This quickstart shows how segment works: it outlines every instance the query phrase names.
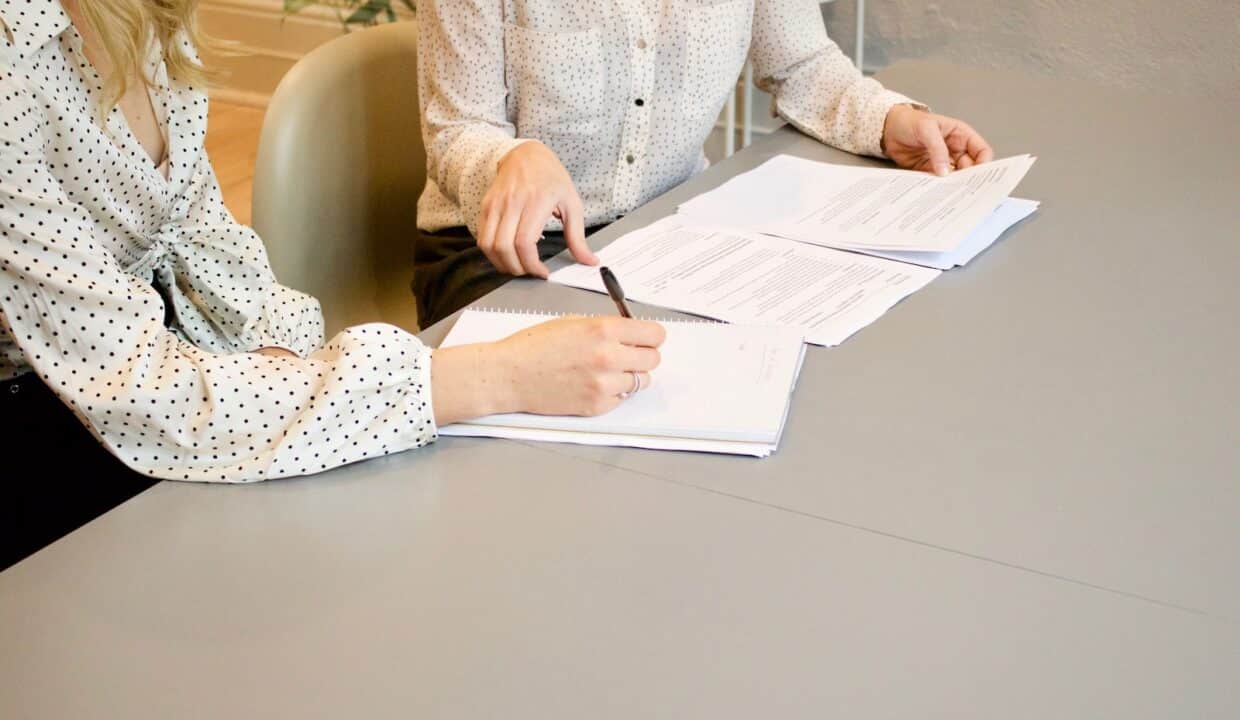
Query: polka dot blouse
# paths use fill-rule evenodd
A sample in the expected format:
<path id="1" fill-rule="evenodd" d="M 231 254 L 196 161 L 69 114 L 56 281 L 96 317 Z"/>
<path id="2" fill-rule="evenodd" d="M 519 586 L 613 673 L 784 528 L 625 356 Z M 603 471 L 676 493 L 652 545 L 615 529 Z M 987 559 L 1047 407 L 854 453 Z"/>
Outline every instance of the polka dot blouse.
<path id="1" fill-rule="evenodd" d="M 863 75 L 826 35 L 817 0 L 423 0 L 418 3 L 420 95 L 430 177 L 419 204 L 418 223 L 426 231 L 464 225 L 475 231 L 481 202 L 494 177 L 499 159 L 523 139 L 536 138 L 554 151 L 572 175 L 585 206 L 587 226 L 611 222 L 706 168 L 702 147 L 748 59 L 753 62 L 756 84 L 774 96 L 774 111 L 807 134 L 847 151 L 881 156 L 880 142 L 887 111 L 895 104 L 911 102 Z"/>
<path id="2" fill-rule="evenodd" d="M 100 119 L 101 82 L 82 53 L 81 38 L 56 0 L 0 0 L 0 255 L 0 380 L 35 371 L 110 451 L 135 470 L 154 477 L 202 481 L 241 482 L 312 473 L 362 459 L 424 445 L 437 437 L 430 402 L 430 352 L 414 337 L 395 327 L 376 324 L 350 328 L 324 344 L 321 313 L 315 299 L 276 284 L 259 237 L 228 214 L 203 147 L 208 102 L 200 90 L 170 83 L 156 47 L 149 62 L 152 98 L 168 147 L 168 178 L 161 174 L 116 109 Z M 249 352 L 268 345 L 290 349 L 298 358 L 273 358 Z"/>

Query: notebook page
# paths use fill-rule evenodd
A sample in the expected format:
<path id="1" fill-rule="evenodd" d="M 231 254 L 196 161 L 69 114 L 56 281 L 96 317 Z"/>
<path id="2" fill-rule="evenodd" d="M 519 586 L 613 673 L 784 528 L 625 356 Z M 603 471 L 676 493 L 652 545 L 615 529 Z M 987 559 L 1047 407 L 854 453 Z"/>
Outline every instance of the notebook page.
<path id="1" fill-rule="evenodd" d="M 625 447 L 660 450 L 673 450 L 749 456 L 759 458 L 767 457 L 777 449 L 776 443 L 760 443 L 649 436 L 643 435 L 532 429 L 492 425 L 473 425 L 465 423 L 459 423 L 441 428 L 440 434 L 445 436 L 468 437 L 490 437 L 522 441 L 553 442 L 596 446 Z"/>
<path id="2" fill-rule="evenodd" d="M 778 441 L 803 354 L 802 335 L 795 329 L 696 322 L 664 322 L 668 337 L 660 350 L 662 362 L 652 375 L 653 384 L 605 415 L 590 418 L 512 414 L 497 415 L 470 421 L 470 425 L 529 429 L 772 444 Z M 526 327 L 551 319 L 546 316 L 470 309 L 464 312 L 443 342 L 443 347 L 501 339 Z"/>

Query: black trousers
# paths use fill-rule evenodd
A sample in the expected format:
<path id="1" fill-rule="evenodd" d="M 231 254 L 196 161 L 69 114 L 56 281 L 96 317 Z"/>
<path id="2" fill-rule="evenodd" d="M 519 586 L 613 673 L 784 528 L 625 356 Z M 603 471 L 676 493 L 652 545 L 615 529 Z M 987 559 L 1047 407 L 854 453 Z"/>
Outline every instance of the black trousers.
<path id="1" fill-rule="evenodd" d="M 0 443 L 5 449 L 0 466 L 4 499 L 0 506 L 0 570 L 8 567 L 146 489 L 159 481 L 134 472 L 109 453 L 33 372 L 0 384 Z"/>
<path id="2" fill-rule="evenodd" d="M 481 297 L 509 280 L 511 276 L 499 273 L 477 246 L 476 241 L 466 228 L 460 227 L 430 233 L 419 230 L 415 242 L 415 270 L 412 288 L 418 304 L 419 324 L 426 327 L 440 320 Z M 547 232 L 544 239 L 538 243 L 540 259 L 545 260 L 563 251 L 566 246 L 561 232 Z"/>

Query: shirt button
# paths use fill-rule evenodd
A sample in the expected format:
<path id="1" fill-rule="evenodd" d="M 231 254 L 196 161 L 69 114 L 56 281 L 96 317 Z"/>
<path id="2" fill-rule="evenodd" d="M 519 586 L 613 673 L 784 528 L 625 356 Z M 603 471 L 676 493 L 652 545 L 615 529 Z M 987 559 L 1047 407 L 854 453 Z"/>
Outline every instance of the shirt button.
<path id="1" fill-rule="evenodd" d="M 644 100 L 641 98 L 637 98 L 635 101 L 636 106 L 640 107 L 644 106 Z"/>
<path id="2" fill-rule="evenodd" d="M 636 47 L 641 50 L 647 49 L 647 44 L 644 38 L 639 38 L 636 42 Z"/>
<path id="3" fill-rule="evenodd" d="M 635 158 L 633 154 L 628 154 L 625 159 L 626 162 L 631 165 L 635 162 Z"/>

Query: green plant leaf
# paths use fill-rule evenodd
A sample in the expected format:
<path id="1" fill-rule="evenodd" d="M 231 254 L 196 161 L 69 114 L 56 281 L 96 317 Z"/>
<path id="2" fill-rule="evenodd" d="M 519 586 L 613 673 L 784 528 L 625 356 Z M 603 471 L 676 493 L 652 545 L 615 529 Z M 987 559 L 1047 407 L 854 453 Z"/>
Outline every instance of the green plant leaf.
<path id="1" fill-rule="evenodd" d="M 374 24 L 380 13 L 386 13 L 391 11 L 390 4 L 391 0 L 368 0 L 345 19 L 348 24 L 363 24 L 367 25 Z"/>
<path id="2" fill-rule="evenodd" d="M 382 18 L 389 22 L 396 22 L 399 18 L 395 5 L 396 0 L 282 0 L 283 10 L 286 15 L 294 14 L 310 6 L 322 6 L 331 8 L 347 30 L 352 25 L 374 25 Z M 416 12 L 415 0 L 399 0 L 400 4 L 412 12 Z M 347 16 L 341 11 L 350 11 Z"/>

